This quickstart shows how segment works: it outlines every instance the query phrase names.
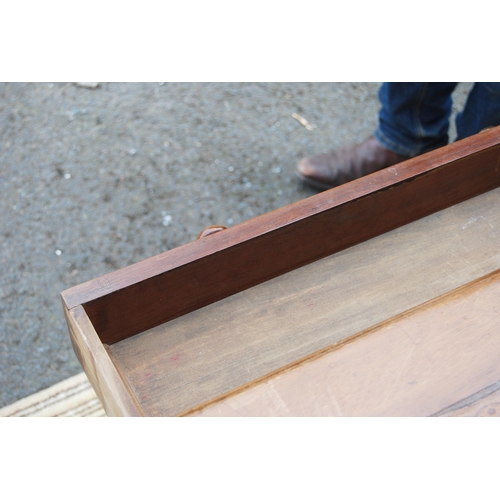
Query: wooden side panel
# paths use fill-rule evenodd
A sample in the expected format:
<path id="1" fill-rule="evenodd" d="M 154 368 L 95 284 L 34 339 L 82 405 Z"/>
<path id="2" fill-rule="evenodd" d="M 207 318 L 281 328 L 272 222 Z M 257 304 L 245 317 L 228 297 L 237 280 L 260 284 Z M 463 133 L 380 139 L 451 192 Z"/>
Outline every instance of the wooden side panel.
<path id="1" fill-rule="evenodd" d="M 102 342 L 111 344 L 183 315 L 238 292 L 445 208 L 500 186 L 500 126 L 467 139 L 368 176 L 210 236 L 66 291 L 62 295 L 68 309 L 82 303 Z"/>
<path id="2" fill-rule="evenodd" d="M 127 383 L 121 376 L 114 365 L 94 329 L 82 306 L 78 306 L 70 310 L 64 309 L 74 349 L 77 356 L 91 384 L 103 406 L 108 416 L 144 416 L 144 412 Z"/>
<path id="3" fill-rule="evenodd" d="M 196 416 L 429 416 L 494 384 L 500 384 L 500 272 L 495 272 L 482 279 L 458 289 L 349 340 L 339 346 L 325 350 L 225 396 L 185 414 Z"/>

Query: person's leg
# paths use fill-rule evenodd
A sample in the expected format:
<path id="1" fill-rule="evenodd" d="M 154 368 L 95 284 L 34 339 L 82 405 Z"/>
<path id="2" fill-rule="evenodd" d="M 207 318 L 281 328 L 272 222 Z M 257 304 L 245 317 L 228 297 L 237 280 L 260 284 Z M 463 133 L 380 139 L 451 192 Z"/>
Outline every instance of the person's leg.
<path id="1" fill-rule="evenodd" d="M 500 125 L 500 83 L 475 83 L 468 97 L 463 111 L 457 115 L 456 121 L 457 131 L 457 140 L 473 135 L 488 127 Z"/>
<path id="2" fill-rule="evenodd" d="M 444 145 L 448 143 L 448 128 L 452 105 L 451 95 L 457 83 L 384 83 L 379 90 L 379 98 L 382 106 L 379 115 L 379 126 L 373 135 L 361 143 L 351 147 L 338 149 L 327 153 L 302 159 L 298 164 L 297 171 L 299 178 L 318 189 L 328 189 L 392 165 Z"/>
<path id="3" fill-rule="evenodd" d="M 379 98 L 382 107 L 379 113 L 379 124 L 374 136 L 384 147 L 402 156 L 413 157 L 448 144 L 448 136 L 449 120 L 452 109 L 452 100 L 451 95 L 457 84 L 453 83 L 385 83 L 380 87 Z"/>

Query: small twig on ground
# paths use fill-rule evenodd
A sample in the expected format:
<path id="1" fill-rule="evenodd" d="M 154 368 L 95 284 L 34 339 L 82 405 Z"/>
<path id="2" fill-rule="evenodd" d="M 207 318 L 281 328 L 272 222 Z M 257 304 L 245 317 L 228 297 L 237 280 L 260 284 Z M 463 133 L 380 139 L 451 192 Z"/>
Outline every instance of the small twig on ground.
<path id="1" fill-rule="evenodd" d="M 313 128 L 305 118 L 294 112 L 293 114 L 292 112 L 292 117 L 295 119 L 308 130 L 312 132 Z"/>
<path id="2" fill-rule="evenodd" d="M 100 83 L 96 82 L 76 82 L 76 85 L 82 87 L 87 88 L 91 88 L 93 89 L 98 87 Z"/>

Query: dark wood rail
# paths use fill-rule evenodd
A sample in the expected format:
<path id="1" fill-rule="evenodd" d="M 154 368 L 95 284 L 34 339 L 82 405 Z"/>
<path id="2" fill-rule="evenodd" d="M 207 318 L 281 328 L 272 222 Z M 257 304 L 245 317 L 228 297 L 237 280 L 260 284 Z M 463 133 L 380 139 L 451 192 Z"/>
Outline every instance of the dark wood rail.
<path id="1" fill-rule="evenodd" d="M 82 304 L 103 344 L 111 344 L 193 311 L 226 297 L 460 202 L 500 186 L 500 126 L 477 135 L 322 193 L 224 230 L 62 292 L 63 303 L 68 310 Z"/>

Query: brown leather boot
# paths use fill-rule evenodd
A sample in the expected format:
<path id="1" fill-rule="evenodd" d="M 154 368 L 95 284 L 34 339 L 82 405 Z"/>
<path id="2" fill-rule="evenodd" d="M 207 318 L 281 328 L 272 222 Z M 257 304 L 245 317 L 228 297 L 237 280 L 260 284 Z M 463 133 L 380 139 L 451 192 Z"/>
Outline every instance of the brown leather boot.
<path id="1" fill-rule="evenodd" d="M 327 153 L 304 158 L 298 163 L 297 174 L 300 179 L 319 190 L 326 190 L 390 166 L 408 159 L 385 148 L 372 136 L 371 136 L 361 143 L 350 147 L 333 150 Z"/>

